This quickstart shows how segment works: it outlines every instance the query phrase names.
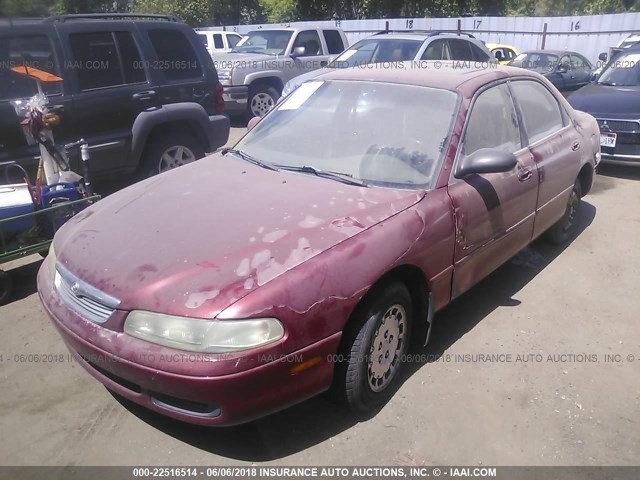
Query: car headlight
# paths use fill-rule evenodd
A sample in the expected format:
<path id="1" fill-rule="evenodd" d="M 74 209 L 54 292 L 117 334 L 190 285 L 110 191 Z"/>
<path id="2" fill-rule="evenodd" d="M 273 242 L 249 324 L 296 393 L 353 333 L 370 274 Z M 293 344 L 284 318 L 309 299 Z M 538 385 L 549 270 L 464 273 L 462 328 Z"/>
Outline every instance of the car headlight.
<path id="1" fill-rule="evenodd" d="M 127 317 L 123 330 L 130 335 L 157 344 L 182 350 L 211 353 L 219 353 L 241 351 L 265 345 L 281 339 L 284 335 L 284 328 L 278 319 L 272 318 L 249 319 L 243 320 L 209 320 L 175 316 L 144 311 L 132 311 Z"/>
<path id="2" fill-rule="evenodd" d="M 287 82 L 284 86 L 283 90 L 282 91 L 281 96 L 280 98 L 282 99 L 291 93 L 292 89 L 293 90 L 291 82 Z"/>
<path id="3" fill-rule="evenodd" d="M 49 249 L 48 256 L 47 254 L 46 260 L 49 272 L 53 278 L 54 276 L 55 278 L 56 266 L 57 260 L 55 250 L 52 242 Z"/>
<path id="4" fill-rule="evenodd" d="M 218 78 L 221 84 L 226 85 L 231 85 L 231 78 L 233 69 L 232 68 L 228 68 L 226 69 L 222 68 L 217 71 L 218 75 Z"/>

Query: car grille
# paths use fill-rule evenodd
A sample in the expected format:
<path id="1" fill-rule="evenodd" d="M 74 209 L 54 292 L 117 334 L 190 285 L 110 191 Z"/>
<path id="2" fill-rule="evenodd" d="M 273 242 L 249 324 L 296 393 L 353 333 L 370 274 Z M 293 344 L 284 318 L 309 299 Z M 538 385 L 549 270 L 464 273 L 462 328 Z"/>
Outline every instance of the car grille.
<path id="1" fill-rule="evenodd" d="M 120 301 L 100 291 L 81 280 L 61 265 L 57 264 L 54 281 L 55 287 L 61 300 L 72 310 L 82 317 L 95 323 L 105 323 L 118 306 Z"/>
<path id="2" fill-rule="evenodd" d="M 597 121 L 601 131 L 605 132 L 626 133 L 640 133 L 640 121 L 632 121 L 601 119 L 597 119 Z M 602 128 L 606 123 L 606 127 L 604 129 Z"/>

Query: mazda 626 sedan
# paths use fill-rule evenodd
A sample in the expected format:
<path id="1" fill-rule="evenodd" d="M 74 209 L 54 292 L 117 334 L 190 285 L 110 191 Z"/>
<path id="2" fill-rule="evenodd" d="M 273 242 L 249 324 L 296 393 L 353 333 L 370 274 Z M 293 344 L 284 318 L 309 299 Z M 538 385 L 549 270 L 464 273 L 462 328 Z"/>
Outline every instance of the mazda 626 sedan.
<path id="1" fill-rule="evenodd" d="M 598 125 L 592 116 L 573 110 L 549 82 L 536 73 L 510 67 L 470 70 L 446 64 L 441 68 L 413 69 L 411 64 L 400 64 L 397 69 L 338 69 L 303 84 L 258 123 L 235 147 L 137 184 L 104 199 L 73 218 L 57 233 L 49 256 L 39 272 L 38 287 L 42 302 L 68 347 L 84 368 L 111 390 L 150 409 L 184 421 L 209 425 L 225 425 L 249 421 L 333 388 L 357 412 L 381 407 L 396 388 L 410 339 L 424 343 L 436 313 L 543 233 L 556 242 L 566 241 L 573 233 L 579 199 L 591 189 L 600 146 Z"/>

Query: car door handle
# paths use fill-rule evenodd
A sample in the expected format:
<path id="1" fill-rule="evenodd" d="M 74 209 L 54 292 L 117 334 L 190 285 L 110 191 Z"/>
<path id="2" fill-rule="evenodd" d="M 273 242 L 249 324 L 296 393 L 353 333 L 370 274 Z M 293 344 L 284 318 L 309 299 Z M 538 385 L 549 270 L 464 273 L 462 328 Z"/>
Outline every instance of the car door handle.
<path id="1" fill-rule="evenodd" d="M 520 170 L 518 176 L 519 181 L 523 182 L 528 180 L 532 178 L 533 176 L 533 171 L 530 169 L 526 168 Z"/>
<path id="2" fill-rule="evenodd" d="M 156 92 L 152 90 L 148 90 L 150 91 L 146 91 L 138 92 L 132 95 L 132 98 L 136 100 L 148 100 L 155 96 Z"/>
<path id="3" fill-rule="evenodd" d="M 577 141 L 575 141 L 572 145 L 571 149 L 573 150 L 571 151 L 576 151 L 580 149 L 580 143 Z"/>

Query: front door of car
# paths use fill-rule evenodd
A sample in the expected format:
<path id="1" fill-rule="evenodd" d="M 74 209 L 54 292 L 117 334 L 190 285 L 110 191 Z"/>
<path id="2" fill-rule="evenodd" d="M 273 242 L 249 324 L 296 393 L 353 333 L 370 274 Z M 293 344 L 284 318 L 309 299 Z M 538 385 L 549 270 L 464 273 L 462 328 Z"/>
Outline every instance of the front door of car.
<path id="1" fill-rule="evenodd" d="M 459 179 L 452 176 L 448 189 L 455 213 L 456 231 L 454 271 L 452 297 L 457 297 L 511 257 L 527 244 L 532 237 L 538 185 L 536 166 L 531 153 L 523 142 L 518 120 L 508 85 L 502 82 L 483 91 L 474 98 L 457 156 L 456 165 L 465 157 L 482 148 L 496 149 L 515 154 L 517 161 L 516 167 L 510 171 L 501 173 L 475 174 Z"/>
<path id="2" fill-rule="evenodd" d="M 73 122 L 76 139 L 83 138 L 89 143 L 91 172 L 102 174 L 127 166 L 131 137 L 131 128 L 136 117 L 141 111 L 154 105 L 153 88 L 149 85 L 146 74 L 147 66 L 142 62 L 138 43 L 131 28 L 123 24 L 112 22 L 101 24 L 99 29 L 90 22 L 75 23 L 69 22 L 60 28 L 63 34 L 63 45 L 66 51 L 65 75 L 69 78 L 73 92 Z M 76 154 L 74 158 L 77 169 L 79 160 Z"/>
<path id="3" fill-rule="evenodd" d="M 528 139 L 529 148 L 536 164 L 539 178 L 539 189 L 535 221 L 534 236 L 538 236 L 551 226 L 564 213 L 567 200 L 578 174 L 584 149 L 591 149 L 590 145 L 583 145 L 584 140 L 576 130 L 557 98 L 544 85 L 533 79 L 513 80 L 510 85 L 516 102 L 520 107 L 524 130 Z"/>
<path id="4" fill-rule="evenodd" d="M 285 72 L 285 82 L 294 77 L 320 68 L 328 63 L 329 57 L 323 49 L 320 38 L 316 30 L 306 30 L 298 33 L 292 44 L 290 54 L 294 54 L 295 49 L 299 47 L 304 47 L 305 51 L 304 55 L 293 58 L 293 69 L 288 69 Z"/>
<path id="5" fill-rule="evenodd" d="M 580 88 L 590 82 L 591 76 L 591 68 L 588 62 L 582 57 L 578 55 L 570 54 L 572 69 L 572 74 L 574 82 L 574 89 Z"/>

